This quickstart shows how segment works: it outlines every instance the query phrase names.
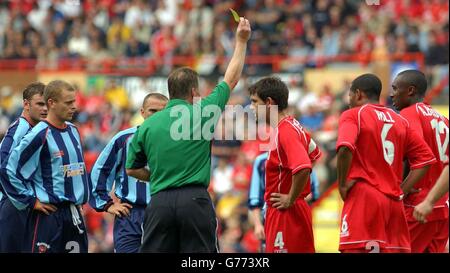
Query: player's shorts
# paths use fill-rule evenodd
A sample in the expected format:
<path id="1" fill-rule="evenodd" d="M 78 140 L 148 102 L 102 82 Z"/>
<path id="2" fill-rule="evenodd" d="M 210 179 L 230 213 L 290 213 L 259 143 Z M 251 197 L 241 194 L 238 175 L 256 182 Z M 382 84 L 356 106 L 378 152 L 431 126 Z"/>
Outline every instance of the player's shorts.
<path id="1" fill-rule="evenodd" d="M 145 206 L 140 206 L 132 203 L 133 208 L 130 211 L 130 216 L 126 217 L 115 217 L 113 235 L 114 233 L 114 248 L 116 253 L 138 253 L 141 245 L 142 237 L 142 227 L 145 211 Z"/>
<path id="2" fill-rule="evenodd" d="M 315 253 L 312 223 L 312 218 L 311 209 L 303 198 L 298 198 L 294 204 L 289 208 L 285 210 L 280 210 L 267 206 L 265 225 L 266 245 L 266 253 Z"/>
<path id="3" fill-rule="evenodd" d="M 408 224 L 410 233 L 411 241 L 411 252 L 416 253 L 441 253 L 445 251 L 445 249 L 449 235 L 449 219 L 431 220 L 433 221 L 428 220 L 428 222 L 423 224 L 407 216 L 411 216 L 414 210 L 414 207 L 405 207 L 405 211 L 408 219 Z M 448 208 L 443 208 L 441 209 L 433 209 L 436 210 L 448 210 Z"/>
<path id="4" fill-rule="evenodd" d="M 60 204 L 56 204 L 57 210 L 49 215 L 43 213 L 35 210 L 32 212 L 27 224 L 26 237 L 24 241 L 24 251 L 35 253 L 87 253 L 88 247 L 87 232 L 81 215 L 78 207 L 70 203 L 64 203 Z"/>
<path id="5" fill-rule="evenodd" d="M 217 253 L 219 250 L 217 236 L 217 220 L 213 204 L 207 189 L 202 185 L 189 185 L 181 187 L 165 189 L 153 195 L 145 211 L 143 227 L 144 233 L 141 247 L 139 251 L 145 253 Z"/>
<path id="6" fill-rule="evenodd" d="M 0 202 L 0 253 L 17 253 L 22 252 L 22 247 L 25 234 L 25 227 L 29 213 L 29 209 L 22 210 L 18 210 L 5 195 Z"/>
<path id="7" fill-rule="evenodd" d="M 359 252 L 410 252 L 410 238 L 403 203 L 397 200 L 391 199 L 368 184 L 364 182 L 357 182 L 350 190 L 345 201 L 341 217 L 341 226 L 339 250 L 343 252 L 347 252 L 351 250 L 362 250 Z"/>

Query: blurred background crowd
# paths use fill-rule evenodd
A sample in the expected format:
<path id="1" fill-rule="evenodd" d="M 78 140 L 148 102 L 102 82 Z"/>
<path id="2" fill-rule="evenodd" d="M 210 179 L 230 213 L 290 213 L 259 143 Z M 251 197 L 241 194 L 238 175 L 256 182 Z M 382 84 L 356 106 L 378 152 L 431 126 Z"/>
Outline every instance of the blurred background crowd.
<path id="1" fill-rule="evenodd" d="M 232 56 L 235 26 L 228 11 L 231 7 L 251 21 L 253 30 L 247 56 L 283 56 L 288 58 L 279 69 L 287 73 L 302 73 L 305 69 L 317 67 L 327 58 L 359 54 L 370 54 L 378 50 L 400 56 L 410 53 L 423 53 L 423 69 L 427 74 L 431 90 L 440 84 L 443 75 L 447 75 L 447 83 L 439 88 L 438 104 L 448 104 L 448 51 L 449 43 L 448 20 L 449 2 L 444 0 L 380 0 L 384 4 L 376 7 L 367 5 L 365 1 L 349 0 L 160 0 L 69 0 L 0 0 L 0 64 L 9 60 L 36 60 L 36 69 L 55 67 L 60 60 L 86 60 L 86 70 L 104 65 L 105 61 L 126 58 L 150 59 L 159 65 L 155 72 L 164 76 L 173 68 L 171 59 L 182 56 L 195 57 L 201 74 L 209 75 L 201 81 L 201 94 L 208 95 L 223 73 L 227 62 L 214 61 L 208 66 L 208 60 L 226 59 Z M 243 138 L 225 141 L 221 139 L 228 127 L 224 124 L 243 124 L 253 119 L 252 115 L 238 116 L 228 108 L 223 114 L 212 147 L 212 168 L 210 189 L 221 225 L 219 229 L 221 252 L 256 252 L 259 246 L 248 218 L 247 199 L 253 160 L 261 153 L 260 144 L 264 140 Z M 336 180 L 335 144 L 339 114 L 347 108 L 347 92 L 351 78 L 342 79 L 333 90 L 326 84 L 314 91 L 301 76 L 287 81 L 290 90 L 289 99 L 290 111 L 312 135 L 324 153 L 314 169 L 320 182 L 319 193 L 323 193 Z M 91 168 L 101 150 L 116 132 L 140 124 L 138 109 L 143 97 L 132 95 L 120 81 L 109 79 L 99 89 L 78 91 L 78 113 L 74 121 L 80 130 L 83 142 L 87 167 Z M 89 232 L 89 252 L 111 252 L 113 247 L 112 234 L 113 217 L 106 213 L 97 213 L 86 205 L 84 211 Z M 0 82 L 0 140 L 10 124 L 21 112 L 21 90 L 4 89 Z M 247 87 L 255 79 L 250 76 L 263 76 L 272 73 L 272 65 L 253 61 L 244 68 L 244 75 L 228 104 L 246 106 L 250 104 Z M 251 135 L 248 127 L 243 127 L 245 137 Z M 289 58 L 302 60 L 291 62 Z"/>

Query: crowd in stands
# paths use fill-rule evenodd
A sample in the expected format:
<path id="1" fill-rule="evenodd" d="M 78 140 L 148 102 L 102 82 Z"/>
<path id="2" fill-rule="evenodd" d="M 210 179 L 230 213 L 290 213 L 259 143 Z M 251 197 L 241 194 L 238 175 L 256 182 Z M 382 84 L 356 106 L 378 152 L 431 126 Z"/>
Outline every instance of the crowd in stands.
<path id="1" fill-rule="evenodd" d="M 383 0 L 381 5 L 368 5 L 364 0 L 242 0 L 238 1 L 222 0 L 32 0 L 0 0 L 0 59 L 37 59 L 40 66 L 50 66 L 59 59 L 84 57 L 94 66 L 105 60 L 126 57 L 140 57 L 151 58 L 160 63 L 167 63 L 174 56 L 197 56 L 201 59 L 227 57 L 232 54 L 234 24 L 228 8 L 233 8 L 252 22 L 253 32 L 247 55 L 281 55 L 293 57 L 312 57 L 311 65 L 315 65 L 318 59 L 341 54 L 368 53 L 381 46 L 386 47 L 389 53 L 402 54 L 410 52 L 421 52 L 425 54 L 427 64 L 448 64 L 448 21 L 449 3 L 445 0 Z M 257 73 L 271 67 L 262 65 L 250 66 L 248 73 Z M 302 67 L 294 66 L 289 68 L 295 70 Z M 220 71 L 221 66 L 215 68 Z"/>
<path id="2" fill-rule="evenodd" d="M 287 72 L 299 72 L 304 66 L 315 66 L 314 57 L 331 56 L 364 52 L 369 53 L 382 45 L 390 53 L 401 54 L 412 52 L 424 53 L 426 67 L 448 63 L 448 1 L 434 0 L 382 0 L 382 6 L 369 6 L 364 1 L 342 0 L 242 0 L 238 1 L 216 0 L 87 0 L 83 1 L 49 0 L 0 0 L 0 59 L 37 59 L 40 66 L 47 66 L 60 59 L 71 58 L 85 58 L 94 65 L 111 58 L 134 57 L 152 58 L 166 64 L 173 56 L 228 57 L 232 54 L 234 25 L 228 8 L 232 8 L 252 22 L 253 31 L 247 55 L 283 55 L 291 57 L 311 57 L 313 62 L 284 67 Z M 226 123 L 244 123 L 253 116 L 236 117 L 232 111 L 225 110 L 219 123 L 216 138 L 212 146 L 212 166 L 210 192 L 213 197 L 220 222 L 220 244 L 222 252 L 256 252 L 259 246 L 247 217 L 246 199 L 254 159 L 260 152 L 261 139 L 239 139 L 224 141 L 219 138 L 227 129 Z M 323 90 L 312 90 L 302 81 L 289 83 L 291 112 L 319 143 L 323 155 L 315 167 L 322 192 L 336 179 L 335 142 L 339 115 L 345 108 L 349 78 L 337 93 L 324 86 Z M 124 87 L 111 80 L 97 93 L 78 92 L 78 112 L 75 121 L 82 137 L 88 171 L 92 166 L 99 153 L 115 133 L 140 123 L 138 112 Z M 113 252 L 112 230 L 113 216 L 106 213 L 98 213 L 85 205 L 84 212 L 89 232 L 90 252 Z M 0 86 L 0 137 L 2 138 L 8 126 L 21 113 L 21 96 Z M 250 84 L 245 76 L 227 104 L 248 106 L 250 102 L 246 87 Z M 269 75 L 271 67 L 259 64 L 245 66 L 244 74 Z M 223 73 L 223 67 L 219 65 L 210 69 L 210 73 Z M 211 90 L 210 85 L 202 84 L 203 94 Z"/>

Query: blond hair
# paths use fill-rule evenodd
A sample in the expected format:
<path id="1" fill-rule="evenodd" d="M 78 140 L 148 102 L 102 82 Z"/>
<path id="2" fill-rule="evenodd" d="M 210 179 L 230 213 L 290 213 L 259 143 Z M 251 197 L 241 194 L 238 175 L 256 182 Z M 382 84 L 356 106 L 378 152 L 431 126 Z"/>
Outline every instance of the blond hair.
<path id="1" fill-rule="evenodd" d="M 55 101 L 57 101 L 61 96 L 62 91 L 66 90 L 69 91 L 75 91 L 75 88 L 70 84 L 64 81 L 60 80 L 54 80 L 49 83 L 45 88 L 44 93 L 44 99 L 47 104 L 49 99 L 51 99 Z"/>

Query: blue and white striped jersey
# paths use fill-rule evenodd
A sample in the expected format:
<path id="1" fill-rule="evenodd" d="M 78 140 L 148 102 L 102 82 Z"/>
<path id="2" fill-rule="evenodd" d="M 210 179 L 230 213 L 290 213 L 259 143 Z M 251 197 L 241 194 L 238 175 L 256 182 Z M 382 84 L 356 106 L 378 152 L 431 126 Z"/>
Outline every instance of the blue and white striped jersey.
<path id="1" fill-rule="evenodd" d="M 5 136 L 0 144 L 0 165 L 4 162 L 11 152 L 19 143 L 22 138 L 31 130 L 32 126 L 26 119 L 25 117 L 21 116 L 12 123 L 8 129 Z M 5 193 L 2 184 L 2 179 L 0 179 L 0 201 Z"/>
<path id="2" fill-rule="evenodd" d="M 268 155 L 267 151 L 264 153 L 259 155 L 255 160 L 253 165 L 253 169 L 251 179 L 248 200 L 248 206 L 250 209 L 255 208 L 263 208 L 264 204 L 265 179 L 265 165 Z"/>
<path id="3" fill-rule="evenodd" d="M 150 200 L 150 187 L 149 182 L 141 182 L 135 178 L 127 175 L 125 167 L 128 148 L 135 133 L 138 128 L 134 127 L 122 131 L 116 134 L 102 151 L 95 163 L 91 172 L 92 191 L 91 192 L 90 205 L 98 211 L 103 211 L 105 205 L 112 200 L 109 195 L 114 185 L 115 189 L 115 195 L 122 200 L 126 200 L 132 204 L 143 205 L 147 205 Z"/>
<path id="4" fill-rule="evenodd" d="M 35 126 L 22 140 L 18 146 L 13 150 L 2 166 L 0 173 L 4 187 L 13 204 L 19 209 L 24 209 L 27 207 L 33 207 L 37 198 L 44 203 L 58 204 L 64 202 L 70 202 L 78 205 L 86 203 L 89 198 L 89 179 L 86 171 L 79 133 L 73 124 L 66 122 L 65 128 L 57 128 L 46 121 L 42 121 Z"/>

